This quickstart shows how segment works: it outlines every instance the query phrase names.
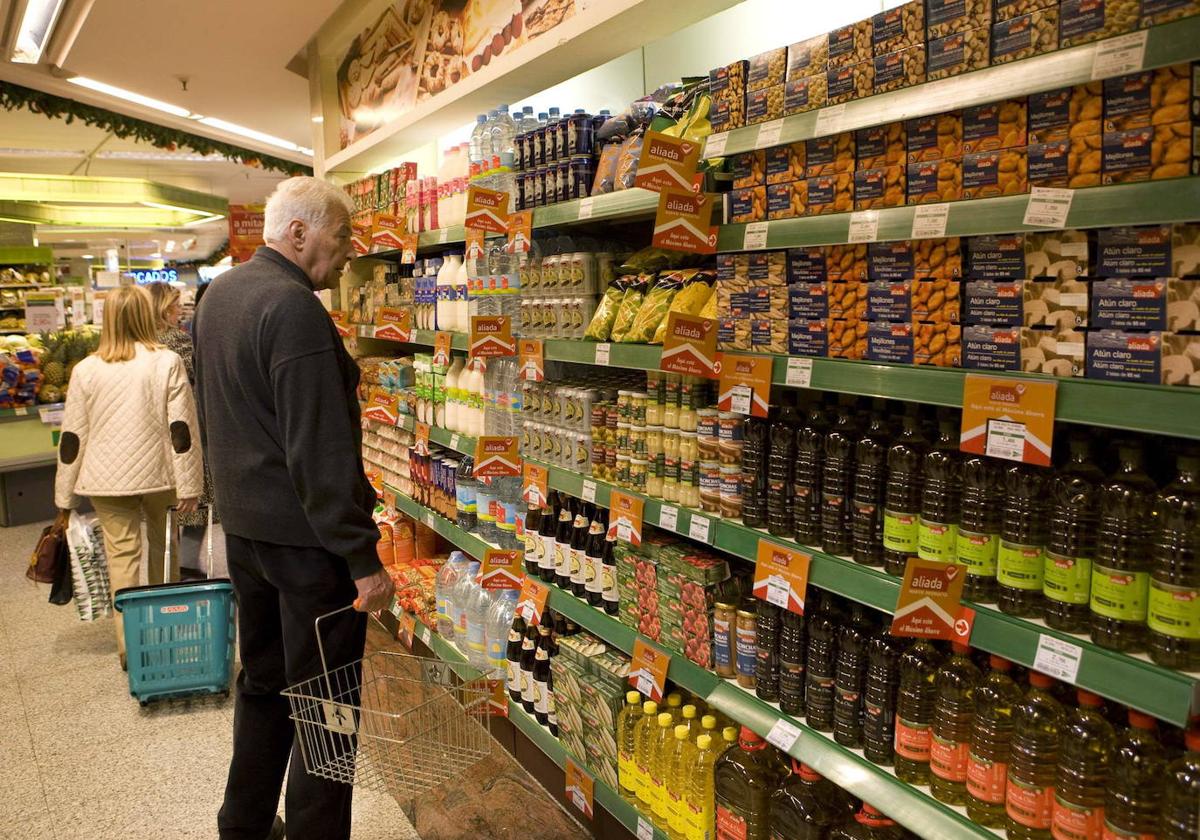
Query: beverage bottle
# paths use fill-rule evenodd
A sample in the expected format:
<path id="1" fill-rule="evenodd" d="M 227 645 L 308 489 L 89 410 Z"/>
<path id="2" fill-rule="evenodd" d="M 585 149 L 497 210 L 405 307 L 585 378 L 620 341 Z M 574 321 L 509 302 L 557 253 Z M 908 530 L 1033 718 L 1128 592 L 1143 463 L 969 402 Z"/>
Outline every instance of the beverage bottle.
<path id="1" fill-rule="evenodd" d="M 1092 641 L 1105 648 L 1130 652 L 1139 650 L 1145 645 L 1150 571 L 1150 526 L 1154 513 L 1154 484 L 1142 467 L 1143 455 L 1141 447 L 1131 442 L 1117 445 L 1119 467 L 1101 487 L 1099 523 L 1090 599 Z"/>
<path id="2" fill-rule="evenodd" d="M 535 654 L 532 674 L 534 701 L 534 712 L 536 720 L 544 726 L 548 726 L 551 700 L 549 683 L 550 679 L 550 672 L 551 634 L 550 627 L 543 623 L 538 628 L 538 642 Z"/>
<path id="3" fill-rule="evenodd" d="M 834 826 L 842 822 L 854 812 L 853 802 L 836 786 L 807 765 L 791 759 L 792 773 L 781 788 L 775 791 L 770 799 L 771 840 L 825 840 Z"/>
<path id="4" fill-rule="evenodd" d="M 952 655 L 938 670 L 935 676 L 935 691 L 936 697 L 930 750 L 931 792 L 936 799 L 954 805 L 962 805 L 967 801 L 966 779 L 970 738 L 975 708 L 975 688 L 983 676 L 970 657 L 970 647 L 959 642 L 952 642 Z"/>
<path id="5" fill-rule="evenodd" d="M 570 543 L 570 552 L 568 561 L 569 575 L 569 591 L 578 597 L 586 597 L 585 582 L 585 571 L 586 549 L 589 539 L 589 530 L 593 516 L 594 508 L 592 504 L 583 501 L 579 506 L 573 521 Z"/>
<path id="6" fill-rule="evenodd" d="M 450 309 L 454 332 L 469 332 L 469 309 L 468 294 L 469 272 L 464 254 L 464 258 L 460 260 L 453 281 L 452 289 L 453 299 Z M 447 227 L 453 224 L 462 224 L 462 217 L 456 212 L 452 214 L 454 221 L 447 221 L 442 224 Z"/>
<path id="7" fill-rule="evenodd" d="M 948 412 L 941 412 L 938 421 L 938 436 L 925 457 L 923 468 L 923 482 L 921 500 L 921 513 L 918 529 L 918 556 L 926 560 L 951 563 L 956 561 L 957 530 L 960 512 L 961 482 L 961 457 L 959 451 L 960 421 Z"/>
<path id="8" fill-rule="evenodd" d="M 465 365 L 463 357 L 455 355 L 446 374 L 445 383 L 446 404 L 444 426 L 452 432 L 460 432 L 459 408 L 460 404 L 459 391 L 459 381 Z"/>
<path id="9" fill-rule="evenodd" d="M 1029 674 L 1030 689 L 1015 709 L 1005 799 L 1006 827 L 1009 840 L 1050 840 L 1055 793 L 1055 779 L 1061 735 L 1065 721 L 1065 709 L 1052 693 L 1054 679 L 1032 670 Z"/>
<path id="10" fill-rule="evenodd" d="M 740 481 L 742 505 L 742 521 L 747 527 L 762 528 L 767 526 L 768 465 L 770 445 L 770 424 L 764 420 L 752 417 L 745 420 L 744 427 L 744 438 L 741 456 L 741 474 Z"/>
<path id="11" fill-rule="evenodd" d="M 685 794 L 687 810 L 687 840 L 711 840 L 715 837 L 714 820 L 714 765 L 725 749 L 724 741 L 717 741 L 713 734 L 706 733 L 697 736 L 695 754 L 689 768 Z"/>
<path id="12" fill-rule="evenodd" d="M 784 404 L 770 426 L 766 483 L 767 531 L 773 535 L 789 538 L 794 535 L 793 506 L 795 447 L 796 429 L 798 422 L 794 406 L 789 402 Z"/>
<path id="13" fill-rule="evenodd" d="M 1015 616 L 1033 618 L 1041 617 L 1043 606 L 1042 596 L 1044 565 L 1043 557 L 1047 534 L 1046 501 L 1044 497 L 1046 485 L 1043 471 L 1024 465 L 1014 465 L 1005 472 L 1006 493 L 1002 507 L 1000 544 L 997 555 L 997 602 L 1000 610 Z"/>
<path id="14" fill-rule="evenodd" d="M 482 586 L 481 571 L 474 578 L 468 597 L 467 612 L 467 658 L 472 665 L 484 672 L 488 668 L 488 661 L 486 637 L 488 612 L 492 604 L 491 594 Z"/>
<path id="15" fill-rule="evenodd" d="M 851 607 L 849 620 L 839 628 L 835 683 L 834 712 L 833 728 L 835 741 L 843 746 L 855 748 L 862 746 L 863 738 L 863 703 L 868 659 L 867 648 L 875 630 L 866 608 L 856 602 Z"/>
<path id="16" fill-rule="evenodd" d="M 894 761 L 895 721 L 900 675 L 900 663 L 903 650 L 899 639 L 891 636 L 889 632 L 882 631 L 873 635 L 868 644 L 868 664 L 865 685 L 863 709 L 863 730 L 864 756 L 873 763 L 882 766 L 891 766 Z"/>
<path id="17" fill-rule="evenodd" d="M 823 407 L 820 402 L 814 402 L 805 421 L 797 431 L 795 445 L 796 461 L 793 473 L 793 521 L 796 540 L 804 545 L 817 546 L 821 544 L 821 510 L 822 492 L 821 481 L 823 469 L 824 440 L 828 425 Z"/>
<path id="18" fill-rule="evenodd" d="M 855 470 L 854 455 L 859 432 L 852 397 L 842 397 L 833 425 L 825 436 L 823 468 L 822 472 L 821 513 L 822 545 L 826 552 L 837 555 L 849 555 L 851 551 L 851 500 Z"/>
<path id="19" fill-rule="evenodd" d="M 479 476 L 476 480 L 476 502 L 477 534 L 480 538 L 493 545 L 499 545 L 499 530 L 497 524 L 496 488 L 494 479 Z"/>
<path id="20" fill-rule="evenodd" d="M 635 757 L 635 740 L 636 728 L 643 716 L 642 698 L 638 691 L 627 691 L 626 696 L 626 704 L 621 710 L 617 718 L 618 775 L 621 796 L 628 802 L 635 805 L 637 797 L 637 781 Z"/>
<path id="21" fill-rule="evenodd" d="M 1159 840 L 1192 840 L 1200 835 L 1200 728 L 1193 727 L 1188 730 L 1185 736 L 1186 753 L 1167 764 L 1162 801 L 1163 811 Z"/>
<path id="22" fill-rule="evenodd" d="M 485 640 L 487 652 L 487 669 L 494 676 L 504 675 L 507 667 L 507 648 L 519 591 L 514 589 L 504 589 L 496 592 L 486 616 L 485 625 Z"/>
<path id="23" fill-rule="evenodd" d="M 497 519 L 500 539 L 500 547 L 507 550 L 522 550 L 524 545 L 523 534 L 525 513 L 522 509 L 521 490 L 521 478 L 516 476 L 507 476 L 497 479 L 501 487 L 498 497 L 499 505 L 503 513 L 503 520 Z"/>
<path id="24" fill-rule="evenodd" d="M 1166 767 L 1166 754 L 1159 740 L 1156 722 L 1153 717 L 1131 709 L 1129 713 L 1129 728 L 1119 735 L 1110 760 L 1109 779 L 1104 809 L 1104 837 L 1117 839 L 1154 837 L 1159 827 Z"/>
<path id="25" fill-rule="evenodd" d="M 453 608 L 453 589 L 461 575 L 467 571 L 468 559 L 461 551 L 454 551 L 439 570 L 435 579 L 435 595 L 437 611 L 436 630 L 446 640 L 453 640 L 455 620 Z"/>
<path id="26" fill-rule="evenodd" d="M 481 114 L 476 116 L 476 125 L 471 133 L 469 141 L 469 162 L 477 164 L 482 161 L 481 140 L 488 118 L 486 114 Z"/>
<path id="27" fill-rule="evenodd" d="M 602 508 L 595 505 L 588 530 L 583 568 L 584 586 L 584 595 L 589 604 L 599 608 L 603 608 L 603 558 L 606 539 L 606 514 Z"/>
<path id="28" fill-rule="evenodd" d="M 1148 599 L 1148 631 L 1150 656 L 1157 664 L 1188 671 L 1200 670 L 1200 480 L 1200 460 L 1194 452 L 1177 456 L 1175 479 L 1157 494 L 1154 507 L 1155 515 L 1151 539 L 1153 564 Z"/>
<path id="29" fill-rule="evenodd" d="M 615 532 L 606 536 L 601 558 L 602 600 L 605 613 L 611 616 L 619 614 L 619 590 L 617 578 L 617 568 L 615 556 L 615 547 L 616 537 Z"/>
<path id="30" fill-rule="evenodd" d="M 808 590 L 808 606 L 812 610 L 806 619 L 808 639 L 805 663 L 805 676 L 806 680 L 805 703 L 806 719 L 809 726 L 819 731 L 830 732 L 834 726 L 834 706 L 838 634 L 837 615 L 822 597 L 814 602 L 815 591 Z"/>
<path id="31" fill-rule="evenodd" d="M 508 635 L 508 642 L 506 654 L 506 685 L 510 700 L 514 703 L 520 703 L 522 699 L 521 661 L 523 644 L 527 629 L 524 618 L 520 614 L 515 614 Z"/>
<path id="32" fill-rule="evenodd" d="M 465 570 L 454 585 L 450 604 L 452 617 L 454 622 L 454 641 L 459 650 L 465 654 L 468 650 L 468 611 L 471 595 L 474 590 L 474 582 L 479 573 L 480 563 L 476 560 L 470 559 Z"/>
<path id="33" fill-rule="evenodd" d="M 509 105 L 501 104 L 497 109 L 496 119 L 492 127 L 492 155 L 499 155 L 507 154 L 511 156 L 515 153 L 516 124 L 509 112 Z"/>
<path id="34" fill-rule="evenodd" d="M 886 413 L 886 400 L 875 400 L 868 426 L 855 446 L 855 472 L 851 513 L 852 557 L 858 563 L 874 566 L 882 566 L 882 532 L 884 489 L 887 471 L 887 454 L 892 439 Z"/>
<path id="35" fill-rule="evenodd" d="M 997 593 L 996 572 L 1003 492 L 1003 473 L 996 461 L 985 456 L 977 455 L 964 458 L 961 467 L 960 523 L 956 539 L 956 561 L 965 566 L 967 571 L 963 592 L 964 599 L 985 603 L 995 602 Z"/>
<path id="36" fill-rule="evenodd" d="M 782 711 L 794 717 L 804 716 L 805 685 L 805 667 L 807 640 L 804 616 L 785 609 L 781 616 L 779 636 L 779 704 Z"/>
<path id="37" fill-rule="evenodd" d="M 888 474 L 885 486 L 883 520 L 883 558 L 885 570 L 891 575 L 903 576 L 908 559 L 917 554 L 919 520 L 922 485 L 922 463 L 929 445 L 922 431 L 920 416 L 916 407 L 909 405 L 902 420 L 901 431 L 890 448 L 887 459 Z"/>
<path id="38" fill-rule="evenodd" d="M 682 695 L 677 691 L 672 691 L 667 694 L 665 698 L 665 709 L 660 703 L 660 711 L 666 711 L 672 716 L 671 727 L 680 722 L 682 714 Z"/>
<path id="39" fill-rule="evenodd" d="M 475 162 L 480 164 L 481 173 L 490 167 L 490 161 L 494 153 L 492 145 L 492 129 L 495 123 L 496 111 L 492 110 L 487 113 L 478 142 L 478 158 Z M 481 185 L 487 184 L 481 174 Z"/>
<path id="40" fill-rule="evenodd" d="M 521 707 L 529 714 L 534 714 L 536 697 L 535 693 L 533 675 L 536 655 L 539 639 L 539 631 L 536 625 L 531 624 L 526 628 L 521 649 L 521 657 L 519 663 L 519 678 L 521 690 Z"/>
<path id="41" fill-rule="evenodd" d="M 829 836 L 830 840 L 902 840 L 905 836 L 904 830 L 891 819 L 867 803 L 863 803 L 861 810 L 832 831 Z"/>
<path id="42" fill-rule="evenodd" d="M 643 705 L 643 714 L 635 730 L 634 753 L 636 777 L 636 793 L 642 812 L 649 813 L 653 802 L 653 788 L 651 780 L 651 764 L 652 750 L 658 727 L 658 704 L 654 701 L 646 701 Z"/>
<path id="43" fill-rule="evenodd" d="M 930 783 L 930 753 L 932 741 L 932 727 L 937 696 L 935 678 L 943 657 L 932 644 L 924 640 L 918 640 L 902 655 L 900 663 L 900 677 L 895 720 L 895 757 L 894 766 L 896 777 L 910 784 L 926 785 Z"/>
<path id="44" fill-rule="evenodd" d="M 990 670 L 978 684 L 975 691 L 975 713 L 972 721 L 966 783 L 968 796 L 966 808 L 970 820 L 987 827 L 1004 826 L 1008 763 L 1010 759 L 1014 709 L 1022 700 L 1022 691 L 1010 676 L 1011 662 L 995 655 L 989 658 Z"/>
<path id="45" fill-rule="evenodd" d="M 673 729 L 673 739 L 666 762 L 664 793 L 667 830 L 670 837 L 679 840 L 686 836 L 687 816 L 687 806 L 684 797 L 684 788 L 687 778 L 689 763 L 693 749 L 689 736 L 689 727 L 685 724 L 677 724 Z"/>
<path id="46" fill-rule="evenodd" d="M 538 552 L 538 576 L 542 582 L 550 583 L 554 582 L 555 536 L 557 528 L 557 523 L 562 507 L 559 495 L 556 490 L 551 490 L 546 505 L 543 509 L 538 534 L 541 546 Z"/>
<path id="47" fill-rule="evenodd" d="M 761 699 L 767 702 L 776 702 L 779 697 L 779 665 L 780 607 L 761 600 L 757 606 L 755 635 L 756 655 L 755 693 Z"/>
<path id="48" fill-rule="evenodd" d="M 1088 605 L 1098 517 L 1098 495 L 1104 474 L 1094 462 L 1090 439 L 1085 435 L 1073 434 L 1068 439 L 1069 453 L 1067 463 L 1057 470 L 1049 483 L 1050 515 L 1043 576 L 1044 618 L 1048 626 L 1071 633 L 1087 632 L 1089 616 Z"/>
<path id="49" fill-rule="evenodd" d="M 785 778 L 787 770 L 778 752 L 750 729 L 743 726 L 739 731 L 738 742 L 718 759 L 714 767 L 715 816 L 717 837 L 742 838 L 746 840 L 770 840 L 770 796 Z"/>
<path id="50" fill-rule="evenodd" d="M 1052 834 L 1055 840 L 1100 840 L 1103 830 L 1104 806 L 1110 756 L 1115 744 L 1115 731 L 1101 710 L 1102 699 L 1080 688 L 1077 692 L 1078 707 L 1069 712 L 1063 729 L 1055 780 L 1055 797 L 1052 812 Z"/>
<path id="51" fill-rule="evenodd" d="M 666 831 L 669 819 L 668 807 L 669 801 L 666 789 L 668 764 L 674 743 L 673 721 L 671 713 L 667 711 L 660 711 L 657 716 L 657 727 L 652 738 L 649 769 L 649 782 L 651 790 L 650 802 L 652 818 L 655 824 Z"/>
<path id="52" fill-rule="evenodd" d="M 527 576 L 536 577 L 540 566 L 539 555 L 541 548 L 541 543 L 539 531 L 541 526 L 542 509 L 539 503 L 532 502 L 527 504 L 524 525 L 523 565 Z"/>
<path id="53" fill-rule="evenodd" d="M 576 508 L 578 503 L 573 497 L 567 497 L 560 509 L 555 535 L 554 552 L 554 584 L 564 591 L 570 591 L 570 563 L 571 541 Z"/>

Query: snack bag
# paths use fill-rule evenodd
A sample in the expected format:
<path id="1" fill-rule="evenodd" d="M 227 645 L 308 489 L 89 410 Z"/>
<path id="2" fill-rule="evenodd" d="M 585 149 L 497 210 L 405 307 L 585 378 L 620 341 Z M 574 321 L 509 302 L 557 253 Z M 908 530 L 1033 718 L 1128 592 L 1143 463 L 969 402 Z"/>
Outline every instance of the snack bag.
<path id="1" fill-rule="evenodd" d="M 639 132 L 632 135 L 622 142 L 618 161 L 616 169 L 615 190 L 620 190 L 632 188 L 636 177 L 643 141 L 643 135 Z"/>
<path id="2" fill-rule="evenodd" d="M 596 341 L 602 342 L 608 340 L 621 302 L 627 289 L 627 278 L 618 278 L 607 287 L 591 320 L 584 333 L 584 337 Z"/>
<path id="3" fill-rule="evenodd" d="M 652 275 L 640 275 L 636 278 L 631 278 L 627 289 L 621 301 L 610 335 L 610 340 L 617 342 L 625 341 L 645 297 Z"/>
<path id="4" fill-rule="evenodd" d="M 595 195 L 613 192 L 616 179 L 617 164 L 621 149 L 621 145 L 614 142 L 608 144 L 603 148 L 596 166 L 594 181 L 590 195 Z"/>
<path id="5" fill-rule="evenodd" d="M 651 341 L 654 344 L 663 344 L 670 312 L 676 312 L 689 315 L 700 315 L 711 299 L 713 299 L 713 315 L 707 317 L 715 317 L 715 297 L 712 284 L 716 276 L 712 273 L 693 269 L 676 272 L 685 285 L 675 296 L 667 312 L 658 326 Z"/>
<path id="6" fill-rule="evenodd" d="M 628 332 L 622 340 L 631 343 L 647 343 L 652 340 L 659 325 L 664 322 L 674 297 L 682 287 L 683 281 L 676 272 L 660 275 L 647 294 Z"/>

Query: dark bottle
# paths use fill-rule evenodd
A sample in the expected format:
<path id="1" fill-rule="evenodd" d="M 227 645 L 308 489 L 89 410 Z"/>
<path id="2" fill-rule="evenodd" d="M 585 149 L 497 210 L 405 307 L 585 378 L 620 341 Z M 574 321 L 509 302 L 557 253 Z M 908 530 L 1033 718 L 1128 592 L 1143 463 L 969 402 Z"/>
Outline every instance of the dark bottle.
<path id="1" fill-rule="evenodd" d="M 474 532 L 477 527 L 477 514 L 475 490 L 477 483 L 473 477 L 474 458 L 465 455 L 460 461 L 455 479 L 456 483 L 456 505 L 455 522 L 462 529 L 469 532 Z"/>
<path id="2" fill-rule="evenodd" d="M 538 639 L 532 673 L 534 700 L 534 714 L 538 722 L 544 726 L 549 724 L 549 694 L 551 639 L 550 629 L 543 623 L 538 629 Z"/>
<path id="3" fill-rule="evenodd" d="M 1194 452 L 1178 455 L 1174 480 L 1156 495 L 1152 548 L 1153 567 L 1149 589 L 1148 618 L 1149 651 L 1152 659 L 1160 665 L 1190 671 L 1200 670 L 1200 460 Z"/>
<path id="4" fill-rule="evenodd" d="M 1136 837 L 1153 836 L 1159 827 L 1165 777 L 1166 761 L 1165 753 L 1159 740 L 1155 719 L 1141 712 L 1129 710 L 1129 728 L 1119 735 L 1110 763 L 1108 788 L 1105 803 L 1105 834 L 1120 837 Z"/>
<path id="5" fill-rule="evenodd" d="M 981 603 L 995 602 L 997 592 L 996 571 L 1003 491 L 1003 473 L 996 461 L 985 456 L 966 457 L 961 466 L 960 522 L 956 542 L 956 561 L 967 569 L 962 598 Z"/>
<path id="6" fill-rule="evenodd" d="M 571 541 L 576 510 L 578 503 L 573 497 L 567 497 L 560 508 L 554 538 L 554 557 L 553 580 L 554 584 L 564 591 L 570 592 L 570 565 Z"/>
<path id="7" fill-rule="evenodd" d="M 1131 652 L 1143 649 L 1147 636 L 1145 622 L 1147 617 L 1150 570 L 1150 531 L 1153 514 L 1155 485 L 1142 468 L 1143 454 L 1140 446 L 1129 442 L 1117 446 L 1119 467 L 1101 487 L 1099 521 L 1090 601 L 1092 641 L 1105 648 Z"/>
<path id="8" fill-rule="evenodd" d="M 1092 840 L 1101 836 L 1109 764 L 1116 737 L 1114 729 L 1101 711 L 1102 699 L 1080 688 L 1077 692 L 1078 707 L 1069 711 L 1063 730 L 1055 779 L 1055 797 L 1052 816 L 1052 833 L 1057 837 L 1085 840 Z"/>
<path id="9" fill-rule="evenodd" d="M 957 535 L 960 512 L 961 482 L 961 456 L 959 450 L 960 420 L 945 410 L 939 415 L 937 437 L 924 459 L 920 517 L 918 529 L 918 556 L 925 560 L 950 563 L 955 562 Z"/>
<path id="10" fill-rule="evenodd" d="M 755 693 L 761 699 L 768 702 L 776 702 L 779 698 L 779 677 L 780 673 L 778 652 L 780 635 L 781 610 L 778 606 L 765 602 L 759 602 L 755 620 L 756 668 Z"/>
<path id="11" fill-rule="evenodd" d="M 952 645 L 953 655 L 942 664 L 935 676 L 935 690 L 936 698 L 930 752 L 931 792 L 938 800 L 956 805 L 964 805 L 967 799 L 966 782 L 971 730 L 974 716 L 974 690 L 983 675 L 970 657 L 970 647 L 956 641 Z"/>
<path id="12" fill-rule="evenodd" d="M 917 555 L 923 460 L 928 447 L 917 408 L 911 404 L 903 417 L 901 431 L 889 449 L 887 462 L 888 474 L 885 489 L 883 523 L 883 557 L 885 569 L 890 575 L 903 576 L 909 557 Z"/>
<path id="13" fill-rule="evenodd" d="M 855 446 L 855 473 L 852 497 L 851 523 L 852 539 L 852 558 L 863 565 L 883 566 L 882 530 L 884 493 L 887 471 L 887 453 L 892 439 L 886 414 L 886 401 L 876 400 L 867 428 Z"/>
<path id="14" fill-rule="evenodd" d="M 533 715 L 536 697 L 534 687 L 533 673 L 536 653 L 539 637 L 538 626 L 530 625 L 526 628 L 521 648 L 520 666 L 521 704 L 526 712 Z"/>
<path id="15" fill-rule="evenodd" d="M 722 754 L 713 766 L 713 777 L 715 808 L 715 824 L 726 828 L 725 835 L 750 840 L 770 840 L 770 815 L 769 802 L 771 795 L 785 779 L 787 772 L 780 753 L 747 727 L 741 726 L 737 743 Z"/>
<path id="16" fill-rule="evenodd" d="M 906 836 L 904 830 L 891 819 L 870 805 L 864 802 L 859 812 L 834 829 L 829 836 L 830 840 L 901 840 Z"/>
<path id="17" fill-rule="evenodd" d="M 1098 514 L 1099 488 L 1104 479 L 1103 473 L 1094 462 L 1089 438 L 1081 434 L 1072 434 L 1069 439 L 1069 459 L 1054 475 L 1049 484 L 1049 532 L 1044 563 L 1043 593 L 1044 597 L 1044 618 L 1048 626 L 1071 633 L 1084 633 L 1090 624 L 1088 607 Z"/>
<path id="18" fill-rule="evenodd" d="M 930 753 L 932 741 L 932 727 L 937 696 L 935 678 L 943 658 L 936 647 L 924 640 L 919 640 L 910 646 L 900 660 L 900 680 L 896 710 L 895 735 L 895 774 L 900 780 L 917 785 L 928 785 L 930 781 Z"/>
<path id="19" fill-rule="evenodd" d="M 825 779 L 810 767 L 792 759 L 792 773 L 783 785 L 771 795 L 770 808 L 771 840 L 825 840 L 832 828 L 854 813 L 854 801 L 833 783 Z"/>
<path id="20" fill-rule="evenodd" d="M 1005 475 L 1005 496 L 1002 506 L 1000 543 L 997 556 L 997 604 L 1002 611 L 1015 616 L 1031 618 L 1041 618 L 1043 606 L 1042 588 L 1046 534 L 1045 474 L 1043 470 L 1021 464 L 1007 468 Z"/>
<path id="21" fill-rule="evenodd" d="M 552 736 L 558 737 L 559 731 L 555 700 L 553 670 L 547 674 L 546 689 L 547 726 Z"/>
<path id="22" fill-rule="evenodd" d="M 1193 840 L 1200 835 L 1200 728 L 1191 728 L 1185 734 L 1185 744 L 1187 752 L 1170 763 L 1166 769 L 1162 803 L 1163 812 L 1159 840 Z"/>
<path id="23" fill-rule="evenodd" d="M 796 428 L 799 422 L 791 401 L 785 403 L 770 426 L 766 478 L 766 491 L 767 529 L 771 535 L 788 538 L 794 537 L 793 502 Z"/>
<path id="24" fill-rule="evenodd" d="M 794 717 L 804 716 L 805 681 L 805 665 L 807 642 L 805 619 L 803 615 L 786 610 L 781 613 L 779 647 L 779 704 L 782 711 Z"/>
<path id="25" fill-rule="evenodd" d="M 616 537 L 615 531 L 606 537 L 601 560 L 602 590 L 602 599 L 605 612 L 609 615 L 617 615 L 619 611 L 619 590 L 617 578 L 617 568 L 614 550 L 615 548 Z"/>
<path id="26" fill-rule="evenodd" d="M 1051 835 L 1055 777 L 1062 730 L 1065 722 L 1065 710 L 1053 694 L 1054 679 L 1032 670 L 1029 674 L 1030 688 L 1013 713 L 1013 730 L 1005 796 L 1006 827 L 1009 840 L 1048 840 Z"/>
<path id="27" fill-rule="evenodd" d="M 881 766 L 893 765 L 895 750 L 895 720 L 897 697 L 899 685 L 900 661 L 903 651 L 900 640 L 884 630 L 875 633 L 868 643 L 868 663 L 864 694 L 863 715 L 863 733 L 864 755 L 870 761 Z"/>
<path id="28" fill-rule="evenodd" d="M 584 586 L 586 598 L 589 604 L 599 608 L 603 607 L 603 591 L 604 579 L 603 560 L 606 535 L 606 513 L 602 508 L 595 506 L 589 527 L 585 552 L 584 575 Z"/>
<path id="29" fill-rule="evenodd" d="M 977 685 L 974 694 L 975 704 L 971 732 L 966 784 L 968 796 L 966 810 L 970 820 L 987 827 L 1002 827 L 1005 823 L 1005 807 L 1007 783 L 1007 769 L 1010 759 L 1015 710 L 1023 698 L 1021 689 L 1010 676 L 1013 663 L 992 654 L 989 658 L 990 670 Z"/>
<path id="30" fill-rule="evenodd" d="M 762 528 L 767 525 L 767 469 L 769 442 L 769 425 L 766 420 L 758 418 L 748 418 L 744 425 L 744 438 L 741 465 L 741 475 L 742 521 L 747 527 Z"/>
<path id="31" fill-rule="evenodd" d="M 851 501 L 854 473 L 854 452 L 858 436 L 858 426 L 852 398 L 844 397 L 838 407 L 834 423 L 825 437 L 824 459 L 822 475 L 822 493 L 821 514 L 822 546 L 827 553 L 841 556 L 851 554 Z"/>
<path id="32" fill-rule="evenodd" d="M 808 640 L 806 655 L 806 684 L 805 701 L 806 719 L 809 726 L 816 730 L 828 732 L 833 730 L 836 669 L 838 624 L 836 615 L 829 604 L 822 599 L 816 603 L 816 609 L 806 616 Z M 809 589 L 809 604 L 815 593 Z"/>
<path id="33" fill-rule="evenodd" d="M 578 597 L 586 597 L 585 582 L 585 563 L 590 524 L 593 512 L 593 507 L 592 503 L 583 502 L 578 507 L 573 522 L 570 543 L 570 552 L 568 561 L 569 577 L 569 591 Z"/>
<path id="34" fill-rule="evenodd" d="M 851 606 L 849 620 L 840 627 L 838 638 L 838 651 L 835 680 L 834 717 L 834 740 L 843 746 L 855 748 L 861 747 L 863 742 L 863 705 L 867 666 L 867 646 L 875 631 L 875 627 L 863 605 L 856 603 Z"/>
<path id="35" fill-rule="evenodd" d="M 524 526 L 524 546 L 523 561 L 526 574 L 531 577 L 537 577 L 539 573 L 539 551 L 541 547 L 540 531 L 542 512 L 541 504 L 533 503 L 528 503 Z"/>
<path id="36" fill-rule="evenodd" d="M 555 537 L 557 522 L 562 505 L 557 490 L 551 490 L 546 506 L 542 512 L 538 533 L 541 546 L 538 553 L 538 576 L 544 583 L 554 583 Z"/>
<path id="37" fill-rule="evenodd" d="M 521 672 L 521 664 L 522 644 L 526 629 L 525 619 L 519 615 L 515 615 L 508 636 L 508 642 L 506 650 L 506 685 L 510 699 L 515 703 L 520 703 L 522 699 Z"/>
<path id="38" fill-rule="evenodd" d="M 814 547 L 821 545 L 821 483 L 824 455 L 824 440 L 828 425 L 824 408 L 820 402 L 814 402 L 804 423 L 797 431 L 795 448 L 796 460 L 793 475 L 793 519 L 796 542 Z"/>

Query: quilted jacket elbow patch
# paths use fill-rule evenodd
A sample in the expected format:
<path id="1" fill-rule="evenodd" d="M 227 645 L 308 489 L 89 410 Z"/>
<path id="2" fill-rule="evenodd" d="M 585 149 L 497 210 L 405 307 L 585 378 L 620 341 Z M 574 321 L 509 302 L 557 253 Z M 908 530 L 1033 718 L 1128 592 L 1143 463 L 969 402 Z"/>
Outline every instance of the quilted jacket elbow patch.
<path id="1" fill-rule="evenodd" d="M 170 424 L 170 432 L 173 449 L 178 454 L 183 454 L 191 450 L 191 436 L 189 427 L 187 423 L 183 421 L 175 421 Z"/>
<path id="2" fill-rule="evenodd" d="M 78 456 L 80 447 L 80 439 L 74 432 L 64 432 L 61 436 L 59 451 L 60 461 L 64 464 L 69 465 L 75 462 Z"/>

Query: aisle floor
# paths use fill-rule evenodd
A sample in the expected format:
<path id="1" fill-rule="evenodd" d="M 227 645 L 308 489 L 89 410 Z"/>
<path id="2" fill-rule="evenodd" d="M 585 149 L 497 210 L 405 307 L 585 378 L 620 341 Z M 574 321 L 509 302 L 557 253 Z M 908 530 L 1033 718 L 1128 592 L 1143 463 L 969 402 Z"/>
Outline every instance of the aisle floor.
<path id="1" fill-rule="evenodd" d="M 232 700 L 162 702 L 143 709 L 129 694 L 126 676 L 118 667 L 113 621 L 79 622 L 73 605 L 58 607 L 47 604 L 48 586 L 35 587 L 24 578 L 24 565 L 43 525 L 0 529 L 0 691 L 0 836 L 33 840 L 56 840 L 136 838 L 140 840 L 210 840 L 216 837 L 215 817 L 222 797 L 231 745 Z M 420 840 L 397 804 L 387 796 L 355 792 L 353 837 L 358 840 Z"/>

